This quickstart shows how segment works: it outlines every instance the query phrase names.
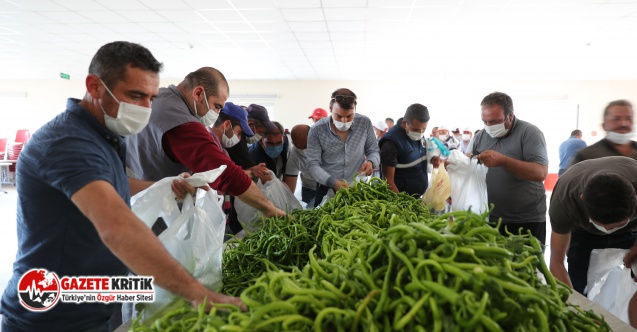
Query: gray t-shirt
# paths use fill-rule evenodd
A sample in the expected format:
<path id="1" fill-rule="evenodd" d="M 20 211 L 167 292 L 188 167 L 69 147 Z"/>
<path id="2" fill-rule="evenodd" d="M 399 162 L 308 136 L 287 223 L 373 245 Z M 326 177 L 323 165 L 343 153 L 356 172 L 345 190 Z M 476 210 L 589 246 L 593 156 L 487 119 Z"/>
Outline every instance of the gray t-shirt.
<path id="1" fill-rule="evenodd" d="M 293 146 L 290 149 L 288 160 L 286 165 L 285 176 L 298 176 L 300 171 L 302 186 L 309 189 L 316 190 L 316 183 L 307 171 L 307 161 L 305 155 L 304 150 L 300 150 Z"/>
<path id="2" fill-rule="evenodd" d="M 586 232 L 598 235 L 606 235 L 598 230 L 589 222 L 589 218 L 585 212 L 583 206 L 583 202 L 580 197 L 583 192 L 588 181 L 595 175 L 601 172 L 618 174 L 632 183 L 634 187 L 637 186 L 637 162 L 633 158 L 613 156 L 594 159 L 584 160 L 570 167 L 568 171 L 558 180 L 551 196 L 549 213 L 552 230 L 560 234 L 567 234 L 573 230 Z M 637 227 L 636 213 L 629 225 L 617 231 L 616 234 L 628 233 L 635 230 Z"/>
<path id="3" fill-rule="evenodd" d="M 490 214 L 490 221 L 496 221 L 500 218 L 506 223 L 539 222 L 546 222 L 546 196 L 543 181 L 530 181 L 522 179 L 509 172 L 502 167 L 490 167 L 486 177 L 488 200 L 494 207 Z M 492 138 L 483 130 L 476 134 L 472 150 L 474 156 L 486 150 L 493 150 L 501 153 L 508 157 L 527 162 L 532 162 L 548 166 L 548 155 L 544 136 L 540 129 L 530 123 L 520 120 L 516 116 L 512 129 L 508 135 L 502 138 Z"/>

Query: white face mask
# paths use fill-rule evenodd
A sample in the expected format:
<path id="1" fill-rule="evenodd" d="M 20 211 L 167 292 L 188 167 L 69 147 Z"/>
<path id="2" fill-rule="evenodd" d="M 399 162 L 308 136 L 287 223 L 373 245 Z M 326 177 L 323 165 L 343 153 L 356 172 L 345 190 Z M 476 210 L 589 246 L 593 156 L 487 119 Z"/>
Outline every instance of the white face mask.
<path id="1" fill-rule="evenodd" d="M 114 99 L 118 102 L 119 106 L 117 118 L 114 118 L 106 114 L 100 100 L 99 104 L 103 112 L 106 127 L 114 133 L 123 136 L 134 135 L 140 132 L 148 124 L 151 113 L 151 108 L 141 106 L 119 101 L 101 79 L 100 80 L 106 90 L 112 97 Z"/>
<path id="2" fill-rule="evenodd" d="M 470 134 L 462 134 L 462 140 L 465 141 L 469 141 L 471 137 L 470 138 Z"/>
<path id="3" fill-rule="evenodd" d="M 218 113 L 211 109 L 210 108 L 208 103 L 206 94 L 204 89 L 203 95 L 204 93 L 204 98 L 206 105 L 208 108 L 208 112 L 203 116 L 199 116 L 197 112 L 196 101 L 194 103 L 194 107 L 195 115 L 199 121 L 199 122 L 208 127 L 214 125 L 218 117 Z"/>
<path id="4" fill-rule="evenodd" d="M 226 148 L 231 148 L 238 144 L 240 141 L 239 137 L 232 131 L 232 135 L 234 135 L 230 138 L 229 139 L 225 133 L 222 134 L 222 145 Z"/>
<path id="5" fill-rule="evenodd" d="M 256 133 L 253 133 L 255 134 L 251 137 L 247 137 L 246 140 L 246 142 L 249 144 L 253 144 L 261 140 L 262 138 L 262 136 Z"/>
<path id="6" fill-rule="evenodd" d="M 504 123 L 494 125 L 490 126 L 485 125 L 484 130 L 493 138 L 498 138 L 503 136 L 507 134 L 507 130 L 505 127 Z"/>
<path id="7" fill-rule="evenodd" d="M 444 142 L 445 141 L 450 137 L 446 134 L 442 135 L 439 135 L 439 139 Z"/>
<path id="8" fill-rule="evenodd" d="M 333 119 L 332 119 L 335 126 L 339 131 L 345 131 L 349 130 L 349 129 L 353 123 L 353 121 L 347 122 L 340 122 Z"/>
<path id="9" fill-rule="evenodd" d="M 415 131 L 409 131 L 407 134 L 410 139 L 414 141 L 418 141 L 422 139 L 424 137 L 424 133 L 420 133 Z"/>
<path id="10" fill-rule="evenodd" d="M 634 136 L 634 132 L 632 131 L 628 133 L 623 133 L 625 134 L 609 131 L 607 134 L 606 139 L 607 139 L 613 143 L 618 144 L 625 144 L 629 142 Z"/>
<path id="11" fill-rule="evenodd" d="M 595 226 L 598 230 L 606 234 L 610 234 L 627 226 L 629 222 L 628 221 L 625 225 L 612 229 L 613 230 L 608 230 L 602 226 L 601 226 L 589 219 L 589 222 Z"/>

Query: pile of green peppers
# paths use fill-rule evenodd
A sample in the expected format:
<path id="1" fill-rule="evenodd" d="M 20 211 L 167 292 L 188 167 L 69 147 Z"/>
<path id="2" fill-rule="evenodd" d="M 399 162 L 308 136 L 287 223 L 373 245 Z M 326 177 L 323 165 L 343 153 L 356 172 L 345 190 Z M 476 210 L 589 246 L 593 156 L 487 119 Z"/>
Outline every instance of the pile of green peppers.
<path id="1" fill-rule="evenodd" d="M 227 293 L 239 295 L 247 307 L 247 312 L 224 304 L 207 313 L 202 308 L 193 308 L 184 302 L 175 303 L 153 322 L 135 322 L 132 331 L 390 331 L 611 331 L 602 316 L 567 303 L 570 290 L 553 277 L 546 266 L 540 242 L 529 234 L 511 234 L 507 238 L 486 222 L 486 214 L 478 215 L 468 211 L 454 212 L 440 216 L 431 215 L 421 200 L 391 192 L 383 181 L 376 180 L 369 183 L 356 183 L 350 188 L 341 191 L 319 209 L 292 212 L 291 218 L 266 220 L 261 229 L 229 247 L 224 254 L 224 289 Z"/>

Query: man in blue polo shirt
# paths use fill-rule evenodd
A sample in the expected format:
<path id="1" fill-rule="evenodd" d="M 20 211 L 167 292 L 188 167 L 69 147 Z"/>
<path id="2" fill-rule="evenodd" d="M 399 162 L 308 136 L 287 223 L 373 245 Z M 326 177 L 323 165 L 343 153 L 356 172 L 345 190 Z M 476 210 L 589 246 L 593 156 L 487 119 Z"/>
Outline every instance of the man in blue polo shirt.
<path id="1" fill-rule="evenodd" d="M 570 137 L 565 141 L 560 144 L 558 152 L 559 152 L 560 161 L 558 173 L 558 177 L 561 177 L 566 171 L 569 167 L 572 159 L 575 154 L 580 150 L 588 146 L 582 139 L 582 132 L 577 129 L 572 131 Z"/>
<path id="2" fill-rule="evenodd" d="M 205 301 L 240 303 L 238 299 L 211 292 L 197 281 L 172 258 L 148 227 L 131 212 L 129 204 L 130 196 L 148 187 L 151 183 L 127 178 L 125 171 L 126 147 L 121 136 L 138 133 L 148 122 L 151 102 L 158 92 L 161 64 L 143 46 L 126 42 L 112 42 L 101 47 L 91 61 L 86 82 L 87 92 L 82 100 L 68 99 L 66 110 L 36 132 L 21 154 L 17 170 L 18 205 L 17 209 L 18 251 L 13 269 L 14 273 L 2 297 L 2 331 L 106 331 L 113 311 L 112 306 L 99 303 L 57 303 L 46 312 L 33 312 L 22 306 L 17 291 L 19 279 L 30 269 L 45 269 L 60 276 L 123 276 L 130 270 L 139 275 L 153 276 L 155 285 L 162 287 L 196 304 Z M 173 182 L 173 190 L 182 197 L 189 188 L 182 181 Z"/>

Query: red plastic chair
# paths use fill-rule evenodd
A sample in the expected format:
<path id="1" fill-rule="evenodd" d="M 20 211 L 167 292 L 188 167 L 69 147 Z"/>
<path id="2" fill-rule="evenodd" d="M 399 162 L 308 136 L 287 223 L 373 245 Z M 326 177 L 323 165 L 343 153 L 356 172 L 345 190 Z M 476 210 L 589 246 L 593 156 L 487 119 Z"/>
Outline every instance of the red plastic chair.
<path id="1" fill-rule="evenodd" d="M 17 143 L 25 143 L 29 140 L 30 136 L 30 131 L 26 129 L 22 129 L 17 131 L 15 141 Z"/>
<path id="2" fill-rule="evenodd" d="M 7 143 L 8 139 L 6 138 L 0 138 L 0 160 L 2 160 L 6 159 L 5 156 L 6 155 Z"/>

